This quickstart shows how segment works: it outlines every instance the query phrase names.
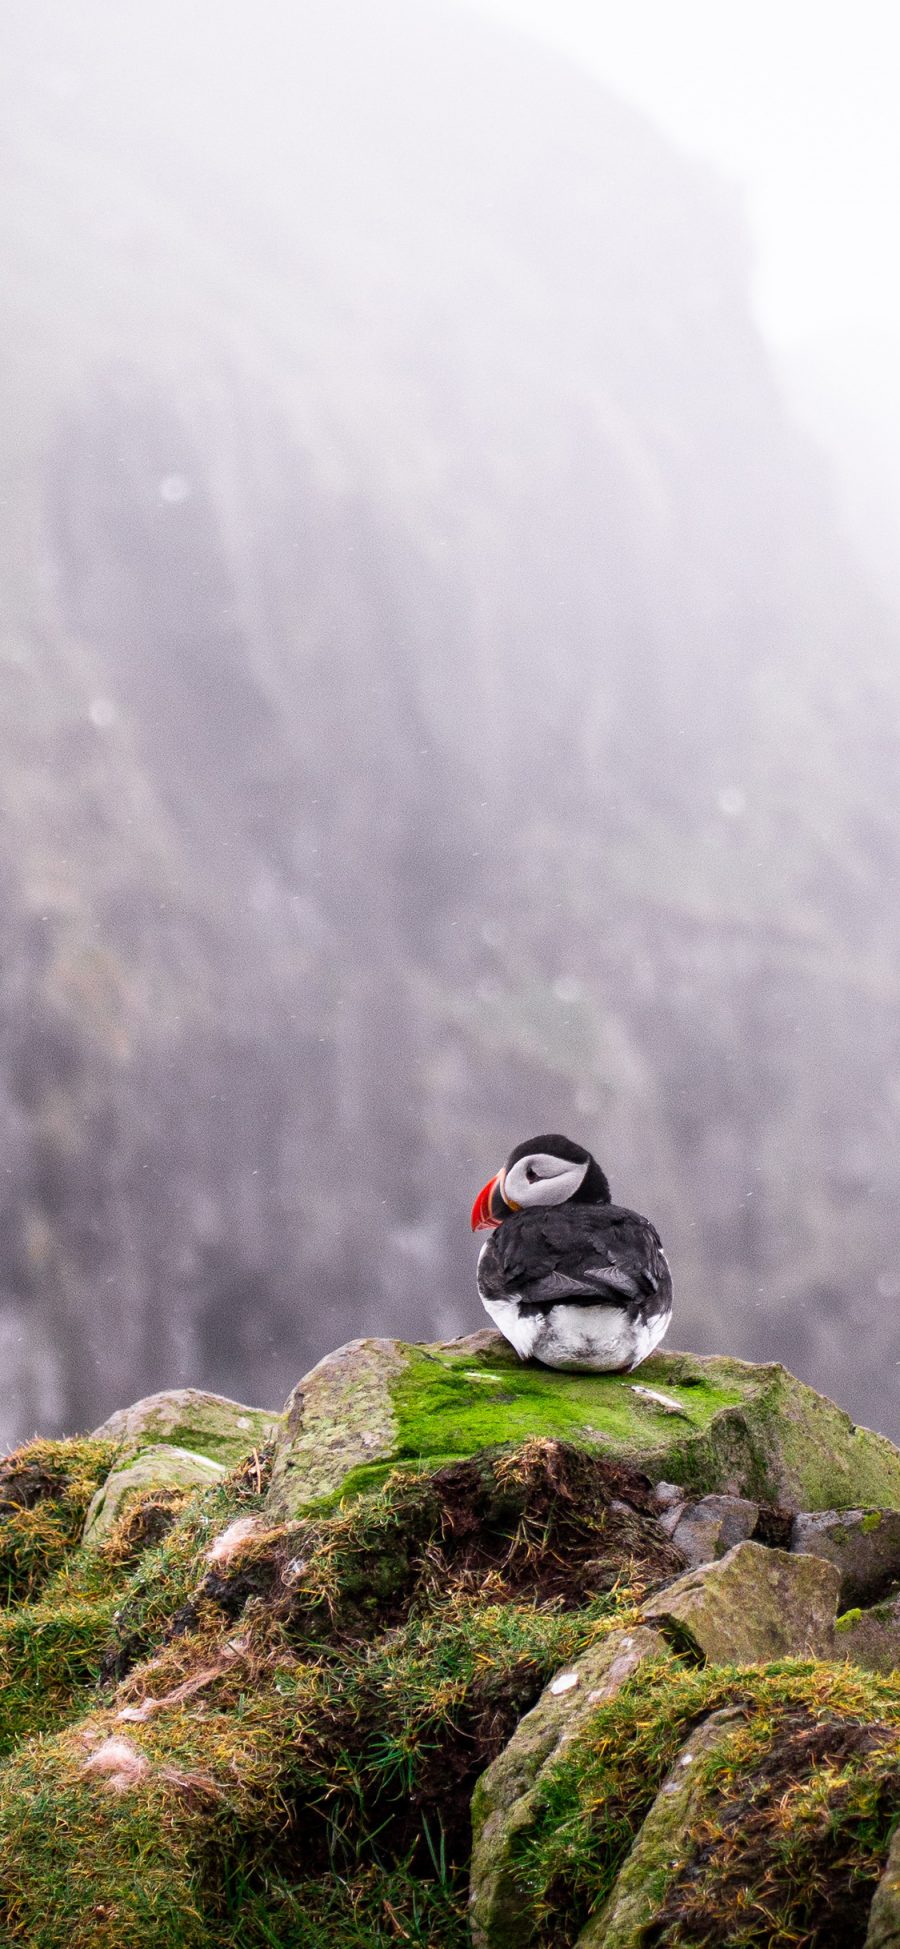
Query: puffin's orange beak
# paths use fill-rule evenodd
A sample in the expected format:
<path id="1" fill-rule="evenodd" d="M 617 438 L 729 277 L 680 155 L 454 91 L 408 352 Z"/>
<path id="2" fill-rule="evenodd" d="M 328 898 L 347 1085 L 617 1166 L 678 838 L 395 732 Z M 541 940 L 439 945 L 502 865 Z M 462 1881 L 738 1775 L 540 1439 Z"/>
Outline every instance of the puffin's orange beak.
<path id="1" fill-rule="evenodd" d="M 501 1171 L 485 1184 L 474 1202 L 471 1217 L 471 1227 L 473 1231 L 492 1230 L 498 1227 L 506 1210 L 502 1189 L 503 1172 Z M 498 1211 L 498 1205 L 504 1209 Z"/>

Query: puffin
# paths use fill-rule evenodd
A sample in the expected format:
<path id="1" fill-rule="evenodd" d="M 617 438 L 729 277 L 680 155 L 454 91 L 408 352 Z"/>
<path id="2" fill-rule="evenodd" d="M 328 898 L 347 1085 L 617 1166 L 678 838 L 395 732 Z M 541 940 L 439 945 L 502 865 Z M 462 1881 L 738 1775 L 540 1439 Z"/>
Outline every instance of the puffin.
<path id="1" fill-rule="evenodd" d="M 672 1279 L 657 1231 L 648 1218 L 612 1203 L 608 1180 L 590 1151 L 559 1134 L 542 1134 L 514 1147 L 502 1169 L 483 1186 L 472 1207 L 472 1230 L 490 1232 L 478 1258 L 477 1287 L 485 1310 L 519 1355 L 558 1370 L 629 1372 L 646 1359 L 667 1331 L 672 1308 Z"/>

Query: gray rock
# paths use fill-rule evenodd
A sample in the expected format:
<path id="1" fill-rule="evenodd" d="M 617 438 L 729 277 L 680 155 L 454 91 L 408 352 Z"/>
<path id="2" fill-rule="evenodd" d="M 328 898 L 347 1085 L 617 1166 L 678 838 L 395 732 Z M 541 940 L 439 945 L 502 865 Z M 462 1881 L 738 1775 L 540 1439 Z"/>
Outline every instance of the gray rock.
<path id="1" fill-rule="evenodd" d="M 612 1633 L 554 1677 L 533 1709 L 522 1718 L 509 1744 L 477 1782 L 472 1801 L 473 1843 L 470 1882 L 470 1920 L 473 1949 L 522 1949 L 533 1933 L 530 1897 L 518 1879 L 516 1845 L 537 1817 L 540 1777 L 598 1706 L 610 1700 L 643 1661 L 667 1655 L 664 1638 L 654 1630 L 640 1627 Z"/>
<path id="2" fill-rule="evenodd" d="M 509 1344 L 498 1330 L 484 1327 L 466 1334 L 455 1336 L 450 1340 L 431 1343 L 424 1343 L 426 1351 L 437 1353 L 459 1353 L 474 1357 L 480 1355 L 497 1355 L 503 1358 L 508 1354 Z"/>
<path id="3" fill-rule="evenodd" d="M 168 1443 L 195 1454 L 205 1455 L 228 1466 L 256 1447 L 264 1445 L 278 1428 L 280 1417 L 271 1411 L 256 1409 L 217 1395 L 190 1387 L 154 1393 L 119 1411 L 93 1431 L 94 1437 L 121 1443 L 123 1458 L 155 1444 Z"/>
<path id="4" fill-rule="evenodd" d="M 845 1658 L 865 1669 L 885 1674 L 893 1673 L 900 1665 L 900 1592 L 884 1602 L 868 1609 L 852 1609 L 838 1618 L 835 1629 L 835 1656 Z"/>
<path id="5" fill-rule="evenodd" d="M 836 1566 L 812 1555 L 795 1555 L 747 1541 L 734 1546 L 722 1559 L 681 1577 L 643 1606 L 643 1619 L 664 1629 L 677 1643 L 686 1641 L 710 1663 L 737 1664 L 764 1662 L 786 1656 L 833 1656 L 834 1624 L 840 1579 Z"/>
<path id="6" fill-rule="evenodd" d="M 651 1494 L 657 1522 L 667 1536 L 672 1536 L 686 1504 L 686 1493 L 683 1487 L 661 1479 L 655 1486 Z"/>
<path id="7" fill-rule="evenodd" d="M 299 1382 L 285 1405 L 283 1429 L 276 1449 L 267 1509 L 278 1521 L 298 1516 L 315 1501 L 337 1493 L 351 1469 L 390 1456 L 397 1443 L 398 1425 L 391 1387 L 407 1365 L 402 1343 L 392 1339 L 363 1338 L 351 1341 L 324 1358 Z"/>
<path id="8" fill-rule="evenodd" d="M 667 1509 L 675 1505 L 682 1506 L 685 1500 L 685 1489 L 681 1486 L 661 1479 L 654 1486 L 651 1493 L 651 1502 L 660 1509 Z"/>
<path id="9" fill-rule="evenodd" d="M 727 1708 L 713 1714 L 693 1731 L 663 1784 L 618 1875 L 612 1894 L 601 1912 L 591 1918 L 577 1938 L 575 1949 L 640 1949 L 647 1927 L 657 1912 L 661 1890 L 684 1863 L 683 1839 L 694 1819 L 703 1796 L 703 1769 L 700 1763 L 717 1751 L 725 1749 L 736 1726 L 744 1723 L 745 1716 L 739 1709 Z"/>
<path id="10" fill-rule="evenodd" d="M 143 1449 L 137 1457 L 113 1468 L 90 1502 L 85 1520 L 82 1542 L 92 1549 L 102 1545 L 128 1504 L 160 1488 L 201 1488 L 213 1486 L 227 1472 L 222 1464 L 202 1455 L 165 1443 Z"/>
<path id="11" fill-rule="evenodd" d="M 797 1514 L 792 1525 L 790 1546 L 792 1550 L 818 1555 L 835 1564 L 841 1574 L 840 1605 L 842 1610 L 855 1606 L 872 1604 L 885 1595 L 891 1584 L 900 1581 L 900 1512 L 894 1510 L 851 1508 Z"/>
<path id="12" fill-rule="evenodd" d="M 685 1506 L 671 1532 L 672 1539 L 692 1568 L 723 1557 L 734 1545 L 751 1538 L 760 1514 L 757 1503 L 744 1498 L 720 1495 L 711 1495 Z"/>
<path id="13" fill-rule="evenodd" d="M 892 1840 L 886 1865 L 871 1905 L 864 1949 L 900 1949 L 900 1829 L 896 1829 Z"/>

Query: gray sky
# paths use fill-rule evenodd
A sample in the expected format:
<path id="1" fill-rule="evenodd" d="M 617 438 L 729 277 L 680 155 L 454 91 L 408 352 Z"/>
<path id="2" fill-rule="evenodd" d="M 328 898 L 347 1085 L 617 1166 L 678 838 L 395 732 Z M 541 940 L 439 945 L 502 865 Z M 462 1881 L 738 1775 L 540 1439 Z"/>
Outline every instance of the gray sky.
<path id="1" fill-rule="evenodd" d="M 900 9 L 894 0 L 824 0 L 564 0 L 474 0 L 482 9 L 513 21 L 573 56 L 650 115 L 684 146 L 713 160 L 727 177 L 743 186 L 758 255 L 756 298 L 759 320 L 773 341 L 786 346 L 811 336 L 900 329 L 900 116 L 897 109 L 900 62 Z"/>

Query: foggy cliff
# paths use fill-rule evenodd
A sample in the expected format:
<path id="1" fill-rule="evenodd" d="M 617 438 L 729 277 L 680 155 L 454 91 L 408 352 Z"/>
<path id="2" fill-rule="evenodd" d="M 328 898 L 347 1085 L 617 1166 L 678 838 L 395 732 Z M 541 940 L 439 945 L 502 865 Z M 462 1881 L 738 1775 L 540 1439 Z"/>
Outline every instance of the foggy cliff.
<path id="1" fill-rule="evenodd" d="M 896 639 L 842 539 L 814 453 L 787 414 L 749 312 L 749 255 L 738 206 L 713 177 L 576 72 L 439 0 L 273 0 L 263 10 L 15 0 L 5 13 L 0 557 L 0 940 L 0 1439 L 93 1423 L 134 1395 L 182 1380 L 277 1404 L 306 1364 L 357 1331 L 441 1336 L 480 1324 L 467 1215 L 474 1191 L 520 1137 L 559 1127 L 596 1148 L 618 1198 L 652 1214 L 670 1251 L 678 1291 L 672 1343 L 783 1361 L 895 1437 L 900 1220 L 896 1188 L 900 1072 Z"/>

